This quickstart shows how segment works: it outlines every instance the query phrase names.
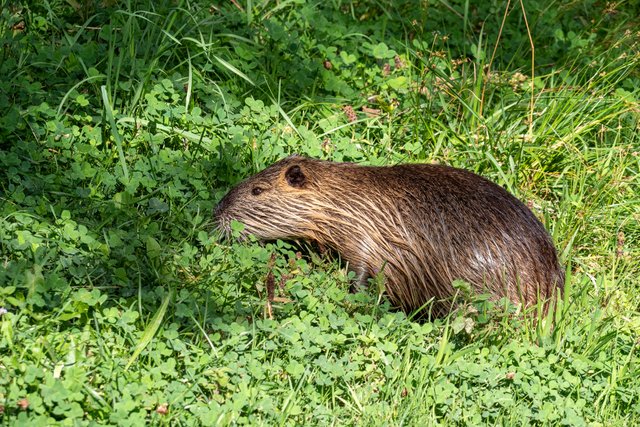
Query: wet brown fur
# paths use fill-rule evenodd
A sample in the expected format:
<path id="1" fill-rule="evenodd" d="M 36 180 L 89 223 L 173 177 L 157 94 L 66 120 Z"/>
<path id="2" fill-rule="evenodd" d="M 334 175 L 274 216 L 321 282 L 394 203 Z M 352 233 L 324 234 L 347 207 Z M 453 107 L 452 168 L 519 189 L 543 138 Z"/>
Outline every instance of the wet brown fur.
<path id="1" fill-rule="evenodd" d="M 553 243 L 543 226 L 526 206 L 498 185 L 468 171 L 440 165 L 409 164 L 387 167 L 375 167 L 323 161 L 292 155 L 276 163 L 243 182 L 229 192 L 217 206 L 215 216 L 219 227 L 228 232 L 232 219 L 245 224 L 245 232 L 264 240 L 281 239 L 303 239 L 318 242 L 337 251 L 355 272 L 360 284 L 383 269 L 388 295 L 392 302 L 406 311 L 413 311 L 433 298 L 435 314 L 445 314 L 451 307 L 449 302 L 455 291 L 451 283 L 457 279 L 466 280 L 477 293 L 489 292 L 494 299 L 506 296 L 515 303 L 534 304 L 540 299 L 547 300 L 564 287 L 564 277 Z"/>

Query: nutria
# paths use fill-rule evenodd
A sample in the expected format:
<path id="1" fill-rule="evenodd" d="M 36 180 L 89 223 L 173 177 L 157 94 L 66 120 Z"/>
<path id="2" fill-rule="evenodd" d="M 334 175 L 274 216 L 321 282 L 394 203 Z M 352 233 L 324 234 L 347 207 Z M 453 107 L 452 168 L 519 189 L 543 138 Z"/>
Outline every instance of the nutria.
<path id="1" fill-rule="evenodd" d="M 451 300 L 456 291 L 452 284 L 455 279 L 465 280 L 476 293 L 489 293 L 494 300 L 505 296 L 514 302 L 530 306 L 539 300 L 546 301 L 564 286 L 564 277 L 552 240 L 543 226 L 525 205 L 501 187 L 469 171 L 441 165 L 423 164 L 407 164 L 385 167 L 376 167 L 316 160 L 295 155 L 281 160 L 236 186 L 220 202 L 214 211 L 218 227 L 229 234 L 231 219 L 245 224 L 244 233 L 253 235 L 262 240 L 286 239 L 315 241 L 338 252 L 356 274 L 357 282 L 362 284 L 382 270 L 386 283 L 386 291 L 392 303 L 409 313 L 433 299 L 432 314 L 441 315 L 451 309 Z"/>

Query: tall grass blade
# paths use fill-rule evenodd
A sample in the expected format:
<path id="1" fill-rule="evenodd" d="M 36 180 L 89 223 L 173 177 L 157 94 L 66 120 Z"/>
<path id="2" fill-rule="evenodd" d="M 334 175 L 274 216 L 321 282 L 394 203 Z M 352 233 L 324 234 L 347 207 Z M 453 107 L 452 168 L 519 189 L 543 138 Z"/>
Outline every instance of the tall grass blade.
<path id="1" fill-rule="evenodd" d="M 141 337 L 134 350 L 134 352 L 125 366 L 125 371 L 136 361 L 140 354 L 151 341 L 155 335 L 163 320 L 168 306 L 173 296 L 173 290 L 170 290 L 165 297 L 161 305 L 145 329 Z"/>
<path id="2" fill-rule="evenodd" d="M 104 111 L 109 121 L 110 125 L 111 132 L 116 142 L 117 149 L 120 162 L 125 180 L 128 181 L 129 179 L 129 174 L 127 165 L 122 146 L 122 138 L 117 129 L 116 122 L 114 118 L 112 107 L 108 97 L 106 85 L 101 85 L 101 93 L 104 107 Z"/>

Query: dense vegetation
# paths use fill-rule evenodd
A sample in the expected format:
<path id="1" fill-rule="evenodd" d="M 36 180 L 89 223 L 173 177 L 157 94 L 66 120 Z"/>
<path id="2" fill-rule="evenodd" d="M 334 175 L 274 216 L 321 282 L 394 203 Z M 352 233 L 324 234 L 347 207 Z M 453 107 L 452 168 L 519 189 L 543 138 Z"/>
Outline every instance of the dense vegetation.
<path id="1" fill-rule="evenodd" d="M 631 425 L 640 424 L 640 103 L 640 1 L 619 3 L 588 0 L 575 2 L 426 0 L 330 1 L 65 1 L 33 2 L 0 0 L 0 419 L 4 425 L 140 425 L 144 423 L 171 425 Z M 546 319 L 514 313 L 514 308 L 473 297 L 445 319 L 417 320 L 390 307 L 377 282 L 366 292 L 349 293 L 349 275 L 337 259 L 291 242 L 241 243 L 219 241 L 212 222 L 212 207 L 233 184 L 289 153 L 365 163 L 438 162 L 470 169 L 503 185 L 531 207 L 549 229 L 567 267 L 567 293 Z"/>

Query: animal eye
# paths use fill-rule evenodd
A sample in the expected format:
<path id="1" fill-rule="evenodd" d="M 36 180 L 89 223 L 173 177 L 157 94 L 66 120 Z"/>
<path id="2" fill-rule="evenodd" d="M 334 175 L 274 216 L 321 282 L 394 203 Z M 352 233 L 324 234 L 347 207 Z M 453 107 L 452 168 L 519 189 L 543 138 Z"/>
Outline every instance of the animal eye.
<path id="1" fill-rule="evenodd" d="M 260 194 L 264 191 L 262 188 L 258 187 L 254 187 L 251 191 L 252 195 L 256 196 Z"/>

